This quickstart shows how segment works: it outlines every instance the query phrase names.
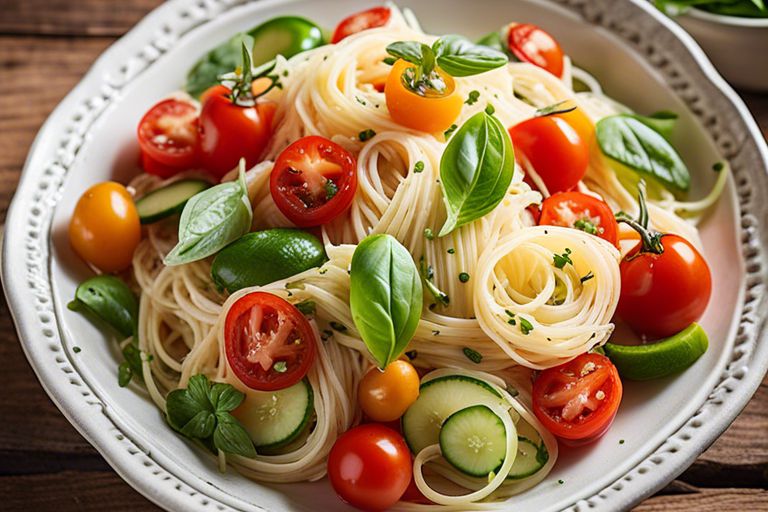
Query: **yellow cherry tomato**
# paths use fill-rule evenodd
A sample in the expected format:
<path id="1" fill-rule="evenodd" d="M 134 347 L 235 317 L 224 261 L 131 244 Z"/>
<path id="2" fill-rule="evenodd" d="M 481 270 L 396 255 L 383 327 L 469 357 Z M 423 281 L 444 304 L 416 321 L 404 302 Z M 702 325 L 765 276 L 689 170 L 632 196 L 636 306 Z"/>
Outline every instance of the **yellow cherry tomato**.
<path id="1" fill-rule="evenodd" d="M 592 139 L 594 139 L 595 128 L 594 124 L 584 112 L 581 108 L 575 108 L 574 110 L 560 114 L 556 114 L 556 116 L 561 118 L 567 122 L 576 132 L 584 143 L 590 147 Z M 564 104 L 564 109 L 574 105 L 570 100 L 568 103 Z"/>
<path id="2" fill-rule="evenodd" d="M 446 90 L 441 94 L 432 94 L 422 95 L 412 91 L 403 81 L 402 76 L 409 67 L 414 69 L 415 65 L 399 59 L 392 67 L 385 85 L 385 94 L 386 102 L 390 115 L 394 121 L 402 125 L 413 129 L 431 133 L 444 132 L 453 124 L 458 117 L 464 102 L 457 92 L 453 78 L 440 70 L 436 69 L 446 85 Z"/>
<path id="3" fill-rule="evenodd" d="M 419 393 L 419 378 L 418 374 L 412 365 L 406 361 L 398 360 L 389 364 L 383 371 L 375 367 L 370 369 L 360 381 L 358 392 L 360 405 L 363 411 L 370 419 L 380 422 L 389 422 L 399 419 L 417 398 Z"/>
<path id="4" fill-rule="evenodd" d="M 141 238 L 140 220 L 132 198 L 124 186 L 114 182 L 104 182 L 90 187 L 79 199 L 69 225 L 69 236 L 72 247 L 79 256 L 105 273 L 123 270 L 131 264 L 133 253 Z"/>

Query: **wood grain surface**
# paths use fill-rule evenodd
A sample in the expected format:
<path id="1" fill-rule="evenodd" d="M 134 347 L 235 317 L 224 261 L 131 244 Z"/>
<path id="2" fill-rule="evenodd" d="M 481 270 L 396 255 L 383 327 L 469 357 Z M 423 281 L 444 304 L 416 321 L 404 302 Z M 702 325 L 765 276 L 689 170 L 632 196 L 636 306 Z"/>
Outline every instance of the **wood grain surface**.
<path id="1" fill-rule="evenodd" d="M 97 56 L 160 2 L 156 0 L 0 0 L 0 222 L 3 222 L 30 144 L 46 116 L 83 75 Z M 121 480 L 94 449 L 79 435 L 47 397 L 23 355 L 6 305 L 3 298 L 0 307 L 0 359 L 3 363 L 4 390 L 0 395 L 0 511 L 149 511 L 158 509 Z M 747 407 L 726 433 L 707 450 L 696 462 L 665 489 L 635 509 L 644 512 L 681 511 L 721 512 L 727 509 L 746 511 L 768 510 L 768 381 L 765 381 Z M 743 97 L 768 137 L 768 95 L 743 93 Z"/>

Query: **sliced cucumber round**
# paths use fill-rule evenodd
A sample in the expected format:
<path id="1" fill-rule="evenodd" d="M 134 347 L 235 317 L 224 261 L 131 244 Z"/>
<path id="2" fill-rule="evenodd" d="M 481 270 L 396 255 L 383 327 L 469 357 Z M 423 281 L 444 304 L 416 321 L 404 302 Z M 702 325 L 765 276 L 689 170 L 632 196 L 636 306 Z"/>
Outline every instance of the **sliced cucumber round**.
<path id="1" fill-rule="evenodd" d="M 271 19 L 247 32 L 253 39 L 252 59 L 254 65 L 260 65 L 280 55 L 289 58 L 303 51 L 315 48 L 324 44 L 322 30 L 314 23 L 304 18 L 296 16 L 282 16 Z"/>
<path id="2" fill-rule="evenodd" d="M 412 452 L 416 454 L 426 447 L 439 442 L 440 430 L 445 419 L 457 411 L 474 405 L 491 404 L 504 404 L 504 400 L 496 390 L 484 381 L 463 375 L 449 375 L 425 382 L 421 385 L 419 395 L 416 401 L 411 405 L 402 418 L 402 430 L 407 443 Z"/>
<path id="3" fill-rule="evenodd" d="M 313 403 L 313 390 L 306 378 L 288 388 L 273 392 L 248 391 L 244 401 L 232 414 L 240 420 L 257 449 L 273 449 L 289 444 L 302 433 L 310 420 L 314 410 Z"/>
<path id="4" fill-rule="evenodd" d="M 549 458 L 549 453 L 543 443 L 537 444 L 533 441 L 525 437 L 518 436 L 518 443 L 517 454 L 507 477 L 508 479 L 517 480 L 531 476 L 537 472 L 545 465 Z"/>
<path id="5" fill-rule="evenodd" d="M 476 477 L 484 477 L 500 468 L 506 457 L 506 431 L 501 418 L 485 405 L 475 405 L 455 412 L 445 420 L 439 435 L 439 443 L 443 457 L 452 465 L 465 474 Z"/>
<path id="6" fill-rule="evenodd" d="M 201 180 L 180 180 L 159 189 L 152 191 L 136 201 L 136 208 L 139 215 L 141 224 L 150 224 L 167 217 L 182 211 L 186 203 L 190 198 L 208 188 L 210 184 Z"/>

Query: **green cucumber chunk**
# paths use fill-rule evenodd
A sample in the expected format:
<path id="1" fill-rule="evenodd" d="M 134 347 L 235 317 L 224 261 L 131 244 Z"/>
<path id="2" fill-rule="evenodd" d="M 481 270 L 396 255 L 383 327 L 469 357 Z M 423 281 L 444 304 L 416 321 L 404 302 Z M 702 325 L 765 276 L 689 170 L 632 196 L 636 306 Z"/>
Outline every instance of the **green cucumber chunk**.
<path id="1" fill-rule="evenodd" d="M 501 418 L 485 405 L 475 405 L 460 410 L 454 413 L 445 420 L 439 435 L 439 443 L 443 457 L 452 465 L 465 474 L 476 477 L 485 477 L 492 472 L 496 471 L 503 463 L 506 456 L 506 431 Z"/>
<path id="2" fill-rule="evenodd" d="M 698 323 L 694 323 L 682 331 L 672 336 L 654 343 L 633 346 L 608 343 L 603 347 L 607 355 L 616 367 L 621 377 L 632 380 L 650 380 L 676 374 L 688 368 L 705 353 L 708 347 L 708 338 L 703 328 Z"/>
<path id="3" fill-rule="evenodd" d="M 177 213 L 181 213 L 186 203 L 191 197 L 208 188 L 210 184 L 201 180 L 179 180 L 159 189 L 150 192 L 136 201 L 136 208 L 142 224 L 148 224 L 153 223 Z"/>
<path id="4" fill-rule="evenodd" d="M 243 425 L 257 449 L 272 449 L 287 445 L 302 434 L 311 419 L 314 410 L 313 403 L 313 390 L 306 378 L 288 388 L 272 392 L 248 391 L 244 402 L 236 409 L 232 413 Z"/>
<path id="5" fill-rule="evenodd" d="M 408 409 L 402 418 L 402 428 L 405 439 L 412 452 L 416 454 L 426 447 L 438 443 L 441 428 L 445 419 L 457 411 L 474 405 L 493 404 L 505 404 L 505 400 L 498 394 L 496 390 L 484 381 L 463 375 L 449 375 L 431 380 L 422 384 L 418 398 Z"/>
<path id="6" fill-rule="evenodd" d="M 212 279 L 220 288 L 225 289 L 231 293 L 246 287 L 265 285 L 295 275 L 308 269 L 321 266 L 327 259 L 323 245 L 316 237 L 309 233 L 294 229 L 277 228 L 246 234 L 220 251 L 214 259 L 211 270 Z"/>
<path id="7" fill-rule="evenodd" d="M 537 444 L 532 440 L 522 436 L 518 436 L 518 443 L 517 454 L 507 477 L 507 479 L 516 480 L 526 478 L 533 475 L 541 469 L 549 459 L 549 453 L 542 441 Z"/>

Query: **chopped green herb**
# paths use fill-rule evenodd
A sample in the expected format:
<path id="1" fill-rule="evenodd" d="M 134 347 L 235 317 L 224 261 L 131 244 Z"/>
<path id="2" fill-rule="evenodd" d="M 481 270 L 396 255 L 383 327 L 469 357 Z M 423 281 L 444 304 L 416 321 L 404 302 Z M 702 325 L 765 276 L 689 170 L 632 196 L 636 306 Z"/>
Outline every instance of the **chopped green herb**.
<path id="1" fill-rule="evenodd" d="M 392 65 L 398 60 L 394 57 L 387 57 L 383 59 L 383 63 L 391 66 Z"/>
<path id="2" fill-rule="evenodd" d="M 566 248 L 563 254 L 554 254 L 553 257 L 554 266 L 559 269 L 563 269 L 566 264 L 573 264 L 573 263 L 570 257 L 571 251 L 569 248 Z"/>
<path id="3" fill-rule="evenodd" d="M 418 354 L 416 350 L 413 350 L 405 352 L 405 354 L 409 359 L 410 360 L 414 360 L 417 356 Z"/>
<path id="4" fill-rule="evenodd" d="M 74 346 L 73 348 L 73 352 L 75 353 L 79 353 L 81 352 L 81 348 L 78 346 Z"/>
<path id="5" fill-rule="evenodd" d="M 279 373 L 285 373 L 287 370 L 287 363 L 284 361 L 279 361 L 273 364 L 273 370 Z"/>
<path id="6" fill-rule="evenodd" d="M 506 309 L 505 308 L 505 312 L 510 318 L 514 318 L 515 316 L 516 315 L 512 312 Z"/>
<path id="7" fill-rule="evenodd" d="M 564 480 L 560 479 L 558 480 L 558 484 L 562 485 L 563 483 L 564 485 Z"/>
<path id="8" fill-rule="evenodd" d="M 723 170 L 725 166 L 724 162 L 721 161 L 714 164 L 712 168 L 715 172 L 719 172 Z"/>
<path id="9" fill-rule="evenodd" d="M 425 165 L 423 161 L 417 161 L 414 166 L 414 173 L 420 173 L 424 171 Z"/>
<path id="10" fill-rule="evenodd" d="M 366 101 L 357 96 L 355 96 L 356 101 L 360 104 L 364 106 L 367 104 Z"/>
<path id="11" fill-rule="evenodd" d="M 472 105 L 478 101 L 480 94 L 480 92 L 476 90 L 473 90 L 469 92 L 467 100 L 466 99 L 465 104 L 470 105 Z"/>
<path id="12" fill-rule="evenodd" d="M 619 442 L 619 444 L 624 444 L 625 442 L 625 440 L 624 439 L 620 439 Z"/>
<path id="13" fill-rule="evenodd" d="M 465 283 L 469 281 L 470 277 L 470 275 L 469 274 L 465 272 L 461 272 L 458 277 L 460 281 L 460 282 Z"/>
<path id="14" fill-rule="evenodd" d="M 583 283 L 595 277 L 592 271 L 589 271 L 586 275 L 580 278 L 580 282 Z"/>
<path id="15" fill-rule="evenodd" d="M 524 335 L 528 335 L 533 329 L 533 328 L 532 324 L 526 319 L 521 317 L 519 318 L 520 322 L 520 327 L 521 331 Z"/>
<path id="16" fill-rule="evenodd" d="M 425 228 L 424 231 L 424 237 L 429 240 L 433 240 L 434 238 L 434 234 L 431 228 Z"/>
<path id="17" fill-rule="evenodd" d="M 339 332 L 346 332 L 348 328 L 344 325 L 340 323 L 333 321 L 332 321 L 328 323 L 331 327 L 331 328 Z"/>
<path id="18" fill-rule="evenodd" d="M 376 135 L 375 131 L 371 129 L 367 129 L 363 131 L 361 131 L 358 135 L 358 139 L 362 142 L 364 142 L 372 138 Z"/>
<path id="19" fill-rule="evenodd" d="M 450 135 L 459 127 L 455 124 L 452 124 L 444 133 L 444 135 L 446 139 L 450 137 Z"/>
<path id="20" fill-rule="evenodd" d="M 588 218 L 583 218 L 575 221 L 574 226 L 575 228 L 583 231 L 589 234 L 597 235 L 600 232 L 598 227 Z"/>
<path id="21" fill-rule="evenodd" d="M 316 310 L 316 303 L 311 300 L 305 300 L 294 305 L 302 314 L 307 315 L 313 315 Z"/>
<path id="22" fill-rule="evenodd" d="M 434 275 L 434 271 L 431 265 L 426 264 L 424 257 L 420 257 L 420 272 L 423 282 L 427 289 L 439 303 L 445 306 L 448 306 L 450 300 L 448 295 L 441 291 L 432 281 Z M 429 307 L 431 311 L 437 304 L 432 304 Z"/>
<path id="23" fill-rule="evenodd" d="M 326 341 L 331 337 L 333 336 L 333 331 L 327 329 L 322 331 L 321 336 L 322 341 Z"/>
<path id="24" fill-rule="evenodd" d="M 455 254 L 455 249 L 453 248 L 448 248 L 447 251 L 448 254 Z"/>
<path id="25" fill-rule="evenodd" d="M 488 115 L 493 115 L 495 112 L 495 107 L 491 104 L 490 103 L 486 106 L 485 111 Z"/>
<path id="26" fill-rule="evenodd" d="M 336 195 L 338 191 L 338 187 L 337 186 L 332 180 L 328 179 L 325 184 L 326 200 L 330 200 L 331 199 Z"/>
<path id="27" fill-rule="evenodd" d="M 477 364 L 481 363 L 482 359 L 482 355 L 478 352 L 468 347 L 464 347 L 463 352 L 466 357 L 474 363 Z"/>

